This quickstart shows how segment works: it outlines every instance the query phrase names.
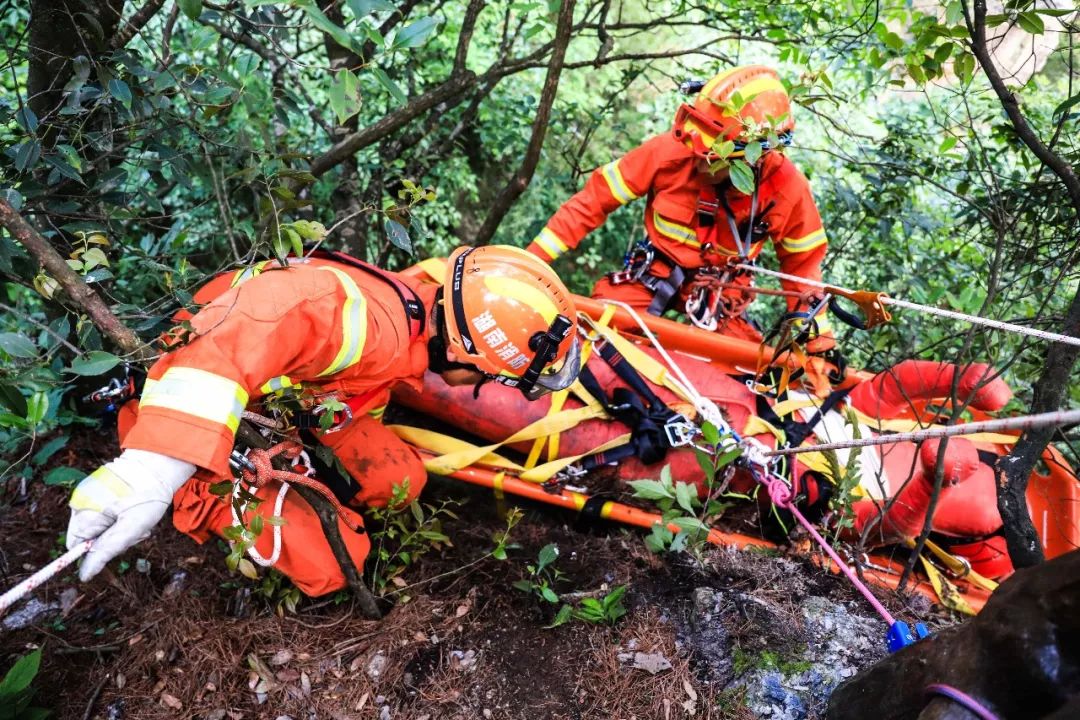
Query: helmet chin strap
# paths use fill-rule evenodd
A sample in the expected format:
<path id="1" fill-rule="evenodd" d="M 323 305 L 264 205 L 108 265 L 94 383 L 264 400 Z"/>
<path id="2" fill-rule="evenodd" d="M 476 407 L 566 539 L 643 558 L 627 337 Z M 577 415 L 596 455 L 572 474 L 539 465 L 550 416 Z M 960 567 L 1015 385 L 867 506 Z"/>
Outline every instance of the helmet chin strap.
<path id="1" fill-rule="evenodd" d="M 432 311 L 432 334 L 427 344 L 428 352 L 429 369 L 438 375 L 451 370 L 464 370 L 474 372 L 481 372 L 474 364 L 448 360 L 448 347 L 445 332 L 445 316 L 442 305 L 443 288 L 438 289 Z"/>

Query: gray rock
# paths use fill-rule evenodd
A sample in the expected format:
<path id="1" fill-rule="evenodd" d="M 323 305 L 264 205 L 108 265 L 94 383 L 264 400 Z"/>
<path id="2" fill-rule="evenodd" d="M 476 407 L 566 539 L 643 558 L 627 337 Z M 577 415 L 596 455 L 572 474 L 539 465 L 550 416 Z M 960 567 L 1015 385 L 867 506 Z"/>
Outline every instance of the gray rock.
<path id="1" fill-rule="evenodd" d="M 672 668 L 670 661 L 661 654 L 657 653 L 650 654 L 638 652 L 632 653 L 619 653 L 618 658 L 620 661 L 631 666 L 636 669 L 644 670 L 654 675 Z"/>
<path id="2" fill-rule="evenodd" d="M 759 593 L 699 587 L 692 593 L 692 608 L 686 623 L 680 628 L 679 643 L 703 681 L 741 694 L 748 709 L 756 715 L 771 720 L 799 720 L 822 717 L 832 691 L 846 678 L 884 655 L 884 625 L 879 620 L 854 614 L 844 606 L 821 597 L 809 596 L 795 604 L 791 598 L 775 592 Z"/>
<path id="3" fill-rule="evenodd" d="M 44 621 L 61 613 L 61 603 L 57 601 L 45 603 L 35 597 L 31 597 L 22 607 L 4 617 L 2 621 L 3 628 L 7 630 L 19 630 L 30 626 L 38 622 Z"/>

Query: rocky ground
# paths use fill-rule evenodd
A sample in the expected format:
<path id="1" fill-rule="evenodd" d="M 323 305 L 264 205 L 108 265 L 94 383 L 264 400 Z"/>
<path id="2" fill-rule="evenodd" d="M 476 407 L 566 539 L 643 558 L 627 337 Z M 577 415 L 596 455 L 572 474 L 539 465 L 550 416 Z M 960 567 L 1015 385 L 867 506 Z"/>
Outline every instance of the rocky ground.
<path id="1" fill-rule="evenodd" d="M 287 587 L 270 580 L 253 581 L 227 572 L 222 545 L 199 545 L 167 527 L 104 577 L 83 587 L 69 573 L 38 591 L 32 605 L 4 619 L 0 639 L 0 671 L 31 648 L 44 647 L 41 671 L 35 681 L 37 704 L 52 708 L 57 718 L 367 718 L 413 720 L 452 718 L 771 718 L 788 720 L 822 717 L 831 689 L 883 655 L 884 626 L 846 583 L 799 559 L 713 548 L 700 555 L 652 555 L 636 533 L 613 527 L 576 527 L 566 513 L 527 506 L 505 561 L 491 557 L 492 538 L 505 524 L 491 494 L 436 480 L 426 496 L 452 501 L 457 519 L 446 517 L 443 528 L 453 543 L 431 551 L 403 574 L 407 588 L 395 587 L 397 603 L 382 622 L 365 620 L 345 595 L 302 601 L 294 614 L 284 609 Z M 67 515 L 65 490 L 37 485 L 21 501 L 11 489 L 0 503 L 0 588 L 8 587 L 60 550 Z M 551 628 L 559 606 L 514 587 L 549 542 L 561 549 L 551 572 L 552 589 L 573 604 L 625 585 L 625 615 L 612 624 L 575 621 Z M 883 599 L 900 618 L 946 623 L 924 604 L 908 606 L 892 595 Z"/>

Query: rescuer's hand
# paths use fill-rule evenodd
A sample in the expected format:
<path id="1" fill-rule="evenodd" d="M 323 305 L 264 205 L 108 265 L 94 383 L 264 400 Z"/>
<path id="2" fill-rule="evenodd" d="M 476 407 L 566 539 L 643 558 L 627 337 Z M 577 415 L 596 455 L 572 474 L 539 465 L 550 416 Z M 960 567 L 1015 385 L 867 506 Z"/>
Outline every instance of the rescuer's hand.
<path id="1" fill-rule="evenodd" d="M 101 467 L 78 484 L 69 503 L 72 510 L 66 541 L 69 548 L 89 539 L 96 540 L 81 564 L 79 575 L 82 581 L 87 581 L 99 572 L 108 562 L 148 536 L 168 508 L 174 494 L 196 471 L 196 467 L 189 463 L 156 453 L 128 448 L 115 460 Z"/>

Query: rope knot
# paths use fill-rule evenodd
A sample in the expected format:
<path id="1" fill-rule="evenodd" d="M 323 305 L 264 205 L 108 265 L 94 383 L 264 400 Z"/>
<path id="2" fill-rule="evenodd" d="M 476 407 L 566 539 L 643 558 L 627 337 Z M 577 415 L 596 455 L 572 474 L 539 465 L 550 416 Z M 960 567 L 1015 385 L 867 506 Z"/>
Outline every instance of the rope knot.
<path id="1" fill-rule="evenodd" d="M 776 477 L 771 477 L 764 481 L 771 500 L 777 507 L 784 508 L 789 507 L 792 496 L 792 490 L 782 478 Z"/>
<path id="2" fill-rule="evenodd" d="M 255 469 L 247 467 L 241 467 L 240 471 L 242 481 L 252 487 L 259 488 L 263 487 L 273 480 L 280 480 L 275 475 L 276 471 L 273 466 L 272 461 L 277 455 L 282 454 L 291 459 L 297 457 L 303 448 L 293 441 L 286 440 L 277 444 L 268 449 L 252 448 L 247 452 L 246 458 Z"/>

